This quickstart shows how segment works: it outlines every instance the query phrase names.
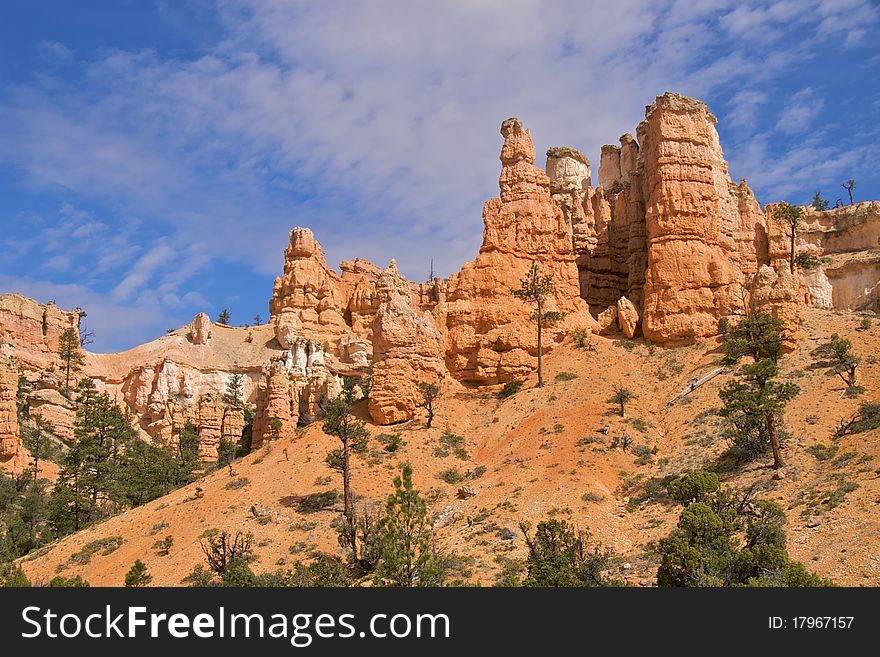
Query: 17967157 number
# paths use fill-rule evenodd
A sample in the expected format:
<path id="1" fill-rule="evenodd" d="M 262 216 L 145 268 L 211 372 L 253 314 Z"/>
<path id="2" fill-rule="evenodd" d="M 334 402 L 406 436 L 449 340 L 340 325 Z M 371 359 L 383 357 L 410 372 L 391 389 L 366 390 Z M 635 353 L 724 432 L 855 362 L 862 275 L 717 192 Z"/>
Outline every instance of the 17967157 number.
<path id="1" fill-rule="evenodd" d="M 850 616 L 797 616 L 788 618 L 784 618 L 776 616 L 771 616 L 768 620 L 768 628 L 773 629 L 848 629 L 853 625 L 854 617 Z"/>

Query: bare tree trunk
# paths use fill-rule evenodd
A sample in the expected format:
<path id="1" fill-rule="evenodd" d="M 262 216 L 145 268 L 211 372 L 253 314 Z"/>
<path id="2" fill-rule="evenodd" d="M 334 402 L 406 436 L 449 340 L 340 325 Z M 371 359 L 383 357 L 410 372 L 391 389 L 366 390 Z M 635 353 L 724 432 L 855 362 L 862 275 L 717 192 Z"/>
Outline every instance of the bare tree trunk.
<path id="1" fill-rule="evenodd" d="M 349 440 L 343 441 L 343 477 L 344 499 L 344 514 L 348 520 L 352 520 L 352 510 L 350 484 L 350 455 Z"/>
<path id="2" fill-rule="evenodd" d="M 542 319 L 543 315 L 542 308 L 542 304 L 539 298 L 537 306 L 537 329 L 538 351 L 538 367 L 537 371 L 538 381 L 538 387 L 543 387 L 542 362 Z"/>
<path id="3" fill-rule="evenodd" d="M 790 271 L 793 275 L 795 272 L 796 231 L 794 226 L 791 227 L 790 248 Z"/>
<path id="4" fill-rule="evenodd" d="M 777 470 L 783 467 L 784 463 L 781 456 L 779 442 L 774 419 L 773 414 L 768 414 L 766 420 L 766 425 L 768 432 L 774 461 L 773 468 Z"/>

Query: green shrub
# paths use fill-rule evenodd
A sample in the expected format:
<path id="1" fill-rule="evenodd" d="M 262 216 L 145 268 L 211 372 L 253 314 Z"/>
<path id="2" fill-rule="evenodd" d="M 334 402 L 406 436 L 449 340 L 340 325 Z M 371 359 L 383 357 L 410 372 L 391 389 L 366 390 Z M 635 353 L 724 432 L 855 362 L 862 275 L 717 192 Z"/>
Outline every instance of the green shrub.
<path id="1" fill-rule="evenodd" d="M 528 526 L 524 523 L 520 525 L 528 547 L 527 574 L 522 586 L 537 587 L 595 587 L 613 584 L 603 573 L 612 555 L 611 551 L 597 547 L 592 548 L 587 545 L 589 533 L 578 530 L 563 520 L 551 519 L 538 523 L 534 536 L 530 535 Z"/>
<path id="2" fill-rule="evenodd" d="M 381 433 L 376 436 L 377 441 L 384 445 L 384 451 L 391 453 L 395 452 L 406 444 L 400 433 L 390 434 Z"/>
<path id="3" fill-rule="evenodd" d="M 824 461 L 832 459 L 838 453 L 838 447 L 835 445 L 827 446 L 823 444 L 817 444 L 809 447 L 806 451 L 813 455 L 818 460 Z"/>
<path id="4" fill-rule="evenodd" d="M 453 467 L 439 472 L 437 477 L 448 484 L 453 484 L 460 483 L 464 478 L 461 472 L 456 468 Z"/>
<path id="5" fill-rule="evenodd" d="M 503 385 L 503 389 L 496 394 L 499 399 L 504 399 L 509 397 L 517 393 L 521 388 L 524 382 L 522 381 L 510 381 Z"/>
<path id="6" fill-rule="evenodd" d="M 819 258 L 807 252 L 802 252 L 797 255 L 795 259 L 795 264 L 802 269 L 807 270 L 812 270 L 817 268 L 820 264 Z"/>
<path id="7" fill-rule="evenodd" d="M 573 331 L 572 335 L 574 344 L 576 348 L 587 351 L 595 351 L 595 345 L 592 339 L 592 332 L 583 328 L 578 328 Z"/>
<path id="8" fill-rule="evenodd" d="M 701 502 L 720 489 L 720 482 L 718 477 L 715 473 L 703 471 L 690 471 L 667 483 L 667 492 L 671 498 L 685 505 L 695 502 Z"/>
<path id="9" fill-rule="evenodd" d="M 339 491 L 335 490 L 324 491 L 302 496 L 297 500 L 296 509 L 299 513 L 313 513 L 322 511 L 336 504 L 339 498 Z"/>

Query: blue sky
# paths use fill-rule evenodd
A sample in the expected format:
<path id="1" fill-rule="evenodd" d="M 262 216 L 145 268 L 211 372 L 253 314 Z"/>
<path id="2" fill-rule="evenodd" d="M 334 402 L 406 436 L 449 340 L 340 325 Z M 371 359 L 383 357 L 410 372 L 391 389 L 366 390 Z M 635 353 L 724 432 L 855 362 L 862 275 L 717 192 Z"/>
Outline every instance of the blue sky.
<path id="1" fill-rule="evenodd" d="M 235 324 L 266 316 L 273 278 L 281 271 L 288 230 L 296 225 L 312 226 L 332 265 L 359 255 L 384 266 L 392 256 L 410 278 L 424 279 L 432 256 L 437 270 L 448 275 L 474 256 L 481 240 L 481 202 L 497 193 L 501 121 L 515 114 L 532 130 L 539 156 L 551 145 L 573 145 L 593 160 L 594 182 L 600 146 L 632 131 L 655 96 L 670 90 L 702 98 L 718 118 L 721 138 L 734 180 L 746 177 L 761 202 L 807 202 L 818 189 L 832 201 L 846 195 L 839 183 L 853 176 L 857 200 L 880 199 L 880 12 L 876 0 L 682 0 L 421 2 L 320 3 L 273 0 L 123 0 L 114 2 L 21 0 L 0 4 L 0 288 L 87 310 L 97 352 L 129 348 L 181 325 L 203 310 L 214 316 L 228 305 Z"/>

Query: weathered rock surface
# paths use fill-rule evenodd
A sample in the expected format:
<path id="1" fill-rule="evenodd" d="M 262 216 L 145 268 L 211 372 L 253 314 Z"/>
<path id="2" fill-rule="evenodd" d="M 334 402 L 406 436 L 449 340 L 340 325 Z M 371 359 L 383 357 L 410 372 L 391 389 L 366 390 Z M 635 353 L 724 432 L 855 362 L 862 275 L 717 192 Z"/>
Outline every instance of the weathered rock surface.
<path id="1" fill-rule="evenodd" d="M 341 392 L 342 384 L 341 378 L 331 371 L 326 362 L 327 356 L 322 346 L 312 340 L 297 338 L 282 357 L 273 358 L 264 370 L 260 384 L 255 396 L 255 411 L 252 438 L 252 445 L 256 448 L 275 436 L 288 437 L 294 435 L 299 420 L 312 421 L 321 414 L 321 406 Z M 272 421 L 277 418 L 282 423 L 278 432 L 272 428 Z"/>
<path id="2" fill-rule="evenodd" d="M 797 278 L 790 271 L 787 265 L 777 271 L 768 265 L 762 265 L 752 281 L 750 296 L 750 304 L 752 312 L 763 312 L 779 318 L 782 322 L 782 330 L 783 346 L 785 350 L 790 351 L 795 347 L 798 335 L 801 315 L 802 301 Z"/>
<path id="3" fill-rule="evenodd" d="M 619 329 L 618 318 L 618 308 L 616 304 L 610 306 L 600 313 L 597 318 L 598 326 L 598 332 L 603 335 L 615 332 Z"/>
<path id="4" fill-rule="evenodd" d="M 429 312 L 420 313 L 411 306 L 407 281 L 400 276 L 393 261 L 380 277 L 379 284 L 381 303 L 375 317 L 373 327 L 373 373 L 368 408 L 371 417 L 376 423 L 384 425 L 405 421 L 413 418 L 422 400 L 418 387 L 419 383 L 439 384 L 447 374 L 443 358 L 443 339 Z"/>
<path id="5" fill-rule="evenodd" d="M 213 324 L 207 314 L 203 313 L 199 313 L 193 320 L 189 331 L 194 345 L 205 345 L 211 337 Z"/>
<path id="6" fill-rule="evenodd" d="M 647 109 L 645 121 L 639 126 L 638 133 L 643 161 L 648 255 L 644 292 L 643 331 L 646 338 L 660 343 L 680 343 L 717 333 L 717 319 L 739 306 L 746 272 L 764 258 L 757 250 L 754 236 L 759 232 L 760 212 L 750 204 L 754 199 L 743 182 L 738 187 L 730 181 L 715 127 L 716 119 L 701 102 L 668 92 Z M 742 238 L 743 233 L 750 235 L 752 240 Z"/>
<path id="7" fill-rule="evenodd" d="M 518 287 L 534 261 L 544 274 L 553 275 L 557 292 L 546 309 L 566 312 L 566 320 L 546 331 L 546 349 L 560 341 L 571 327 L 580 326 L 593 330 L 596 325 L 580 295 L 571 224 L 550 196 L 550 180 L 542 170 L 534 166 L 535 154 L 529 133 L 516 118 L 504 121 L 501 130 L 504 141 L 501 152 L 500 196 L 487 201 L 483 208 L 484 231 L 483 242 L 478 257 L 448 279 L 446 301 L 438 305 L 435 314 L 445 331 L 447 367 L 456 378 L 476 382 L 491 383 L 521 378 L 532 371 L 536 363 L 537 341 L 530 315 L 533 309 L 512 297 L 510 290 Z"/>
<path id="8" fill-rule="evenodd" d="M 17 363 L 10 358 L 1 358 L 0 363 L 0 469 L 16 473 L 20 472 L 27 467 L 28 457 L 21 440 L 17 412 L 16 396 L 18 388 L 19 372 Z"/>
<path id="9" fill-rule="evenodd" d="M 638 328 L 640 319 L 638 311 L 633 303 L 624 296 L 618 299 L 616 306 L 618 323 L 623 334 L 628 338 L 633 338 Z"/>
<path id="10" fill-rule="evenodd" d="M 818 258 L 816 269 L 801 269 L 805 303 L 821 308 L 832 308 L 842 310 L 880 310 L 880 202 L 872 201 L 820 211 L 809 207 L 796 233 L 796 250 Z M 788 228 L 773 219 L 772 214 L 776 204 L 765 207 L 769 235 L 771 259 L 779 269 L 788 263 L 790 245 Z"/>
<path id="11" fill-rule="evenodd" d="M 78 333 L 80 310 L 64 311 L 53 302 L 42 305 L 32 299 L 16 294 L 1 294 L 0 299 L 0 341 L 6 342 L 12 345 L 16 357 L 23 368 L 39 370 L 52 365 L 58 366 L 58 349 L 60 336 L 67 328 L 73 328 Z"/>
<path id="12" fill-rule="evenodd" d="M 76 405 L 54 388 L 42 388 L 29 393 L 26 398 L 28 405 L 28 413 L 30 418 L 40 417 L 51 426 L 53 434 L 68 442 L 72 441 L 74 437 L 74 426 L 76 418 Z"/>

